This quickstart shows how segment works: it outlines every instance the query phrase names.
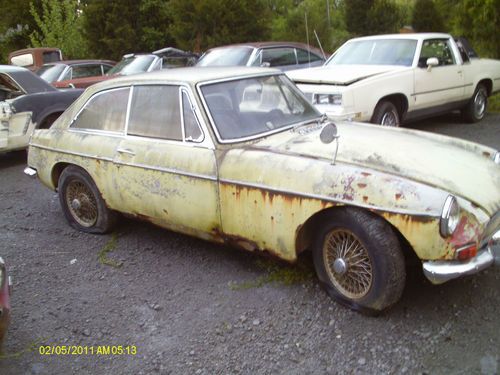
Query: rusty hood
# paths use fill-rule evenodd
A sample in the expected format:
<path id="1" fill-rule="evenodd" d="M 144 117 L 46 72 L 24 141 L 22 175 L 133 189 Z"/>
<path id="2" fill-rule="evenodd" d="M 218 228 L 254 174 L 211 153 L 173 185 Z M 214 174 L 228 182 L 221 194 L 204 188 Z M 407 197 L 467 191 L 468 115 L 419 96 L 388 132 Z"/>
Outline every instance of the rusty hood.
<path id="1" fill-rule="evenodd" d="M 485 146 L 451 137 L 414 130 L 382 127 L 355 123 L 338 124 L 339 143 L 336 164 L 355 165 L 362 169 L 374 170 L 405 178 L 443 190 L 463 198 L 483 208 L 490 215 L 500 210 L 500 165 L 493 163 L 493 157 L 496 150 Z M 319 139 L 320 129 L 314 130 L 305 134 L 300 129 L 277 134 L 259 141 L 250 147 L 299 156 L 333 161 L 336 146 L 335 141 L 330 144 L 323 144 Z"/>

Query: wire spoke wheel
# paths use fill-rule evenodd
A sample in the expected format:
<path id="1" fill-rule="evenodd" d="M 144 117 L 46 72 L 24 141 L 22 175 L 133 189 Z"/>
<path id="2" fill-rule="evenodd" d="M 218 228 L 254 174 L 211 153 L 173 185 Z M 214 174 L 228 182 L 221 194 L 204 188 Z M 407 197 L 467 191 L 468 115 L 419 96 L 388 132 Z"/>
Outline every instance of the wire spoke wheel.
<path id="1" fill-rule="evenodd" d="M 485 93 L 484 90 L 478 90 L 474 98 L 474 104 L 473 102 L 474 108 L 474 114 L 476 118 L 480 119 L 483 117 L 486 110 L 486 106 L 487 98 Z"/>
<path id="2" fill-rule="evenodd" d="M 398 126 L 398 119 L 396 114 L 395 113 L 391 111 L 386 113 L 382 116 L 381 123 L 382 126 L 391 126 L 393 127 Z"/>
<path id="3" fill-rule="evenodd" d="M 373 277 L 372 263 L 367 250 L 355 234 L 348 230 L 344 229 L 334 229 L 327 234 L 323 246 L 323 255 L 327 273 L 334 286 L 346 297 L 352 299 L 358 299 L 363 297 L 369 292 L 372 285 Z"/>
<path id="4" fill-rule="evenodd" d="M 87 185 L 81 181 L 77 180 L 73 180 L 68 183 L 66 190 L 66 203 L 70 213 L 79 224 L 84 227 L 92 227 L 97 222 L 98 216 L 98 210 L 96 198 L 93 193 Z"/>

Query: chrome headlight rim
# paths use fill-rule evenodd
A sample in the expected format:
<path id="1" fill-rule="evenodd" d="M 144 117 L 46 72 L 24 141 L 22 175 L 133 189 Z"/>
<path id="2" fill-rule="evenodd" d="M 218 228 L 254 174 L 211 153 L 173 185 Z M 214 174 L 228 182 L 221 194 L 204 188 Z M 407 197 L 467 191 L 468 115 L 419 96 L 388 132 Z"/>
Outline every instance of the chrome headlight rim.
<path id="1" fill-rule="evenodd" d="M 448 195 L 445 201 L 442 211 L 440 221 L 440 233 L 442 237 L 448 237 L 452 235 L 455 231 L 458 226 L 460 218 L 460 207 L 456 197 L 452 195 Z"/>
<path id="2" fill-rule="evenodd" d="M 341 106 L 342 104 L 342 94 L 340 93 L 313 93 L 312 96 L 312 104 L 317 105 L 332 105 Z"/>
<path id="3" fill-rule="evenodd" d="M 500 165 L 500 151 L 498 151 L 494 154 L 493 159 L 493 160 L 495 163 Z"/>

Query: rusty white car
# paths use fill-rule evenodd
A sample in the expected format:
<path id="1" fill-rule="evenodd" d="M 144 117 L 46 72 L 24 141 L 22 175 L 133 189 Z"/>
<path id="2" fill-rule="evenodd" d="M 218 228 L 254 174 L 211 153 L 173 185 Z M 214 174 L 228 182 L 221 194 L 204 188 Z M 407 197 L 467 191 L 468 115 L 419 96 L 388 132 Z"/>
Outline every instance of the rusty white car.
<path id="1" fill-rule="evenodd" d="M 405 255 L 415 253 L 422 261 L 425 274 L 434 284 L 475 273 L 493 264 L 498 254 L 500 227 L 500 153 L 494 149 L 453 138 L 416 131 L 351 123 L 334 125 L 316 110 L 284 74 L 274 68 L 188 68 L 120 78 L 92 86 L 48 129 L 37 130 L 31 140 L 26 173 L 35 176 L 47 187 L 58 192 L 63 212 L 70 225 L 83 232 L 102 233 L 112 230 L 118 212 L 176 231 L 254 251 L 264 251 L 293 263 L 301 252 L 311 249 L 319 278 L 331 296 L 355 309 L 376 313 L 399 301 L 405 284 Z"/>
<path id="2" fill-rule="evenodd" d="M 2 257 L 0 257 L 0 352 L 1 352 L 3 343 L 8 327 L 10 320 L 11 309 L 10 302 L 10 297 L 12 290 L 12 283 L 11 278 L 7 275 L 7 271 L 5 263 Z"/>
<path id="3" fill-rule="evenodd" d="M 403 123 L 437 115 L 455 110 L 461 110 L 465 120 L 469 122 L 479 122 L 486 114 L 488 97 L 494 93 L 500 91 L 500 60 L 479 59 L 466 42 L 461 38 L 458 43 L 448 34 L 434 33 L 419 33 L 413 34 L 381 35 L 351 39 L 338 49 L 322 67 L 294 71 L 287 73 L 315 106 L 333 119 L 349 119 L 391 126 L 398 126 Z"/>

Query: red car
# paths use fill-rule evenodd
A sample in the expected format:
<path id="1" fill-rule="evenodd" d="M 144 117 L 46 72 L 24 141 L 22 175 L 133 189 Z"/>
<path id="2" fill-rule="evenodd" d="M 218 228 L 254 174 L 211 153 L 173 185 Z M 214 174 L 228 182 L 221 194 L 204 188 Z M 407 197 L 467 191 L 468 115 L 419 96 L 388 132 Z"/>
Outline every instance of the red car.
<path id="1" fill-rule="evenodd" d="M 46 64 L 45 64 L 36 72 L 41 78 L 50 83 L 55 87 L 60 88 L 65 88 L 69 87 L 76 88 L 85 88 L 100 81 L 116 63 L 114 61 L 106 60 L 65 60 Z M 84 78 L 85 79 L 84 83 L 77 81 Z"/>
<path id="2" fill-rule="evenodd" d="M 5 264 L 2 258 L 0 256 L 0 348 L 7 330 L 10 318 L 10 305 L 11 283 L 11 279 L 7 276 Z"/>

